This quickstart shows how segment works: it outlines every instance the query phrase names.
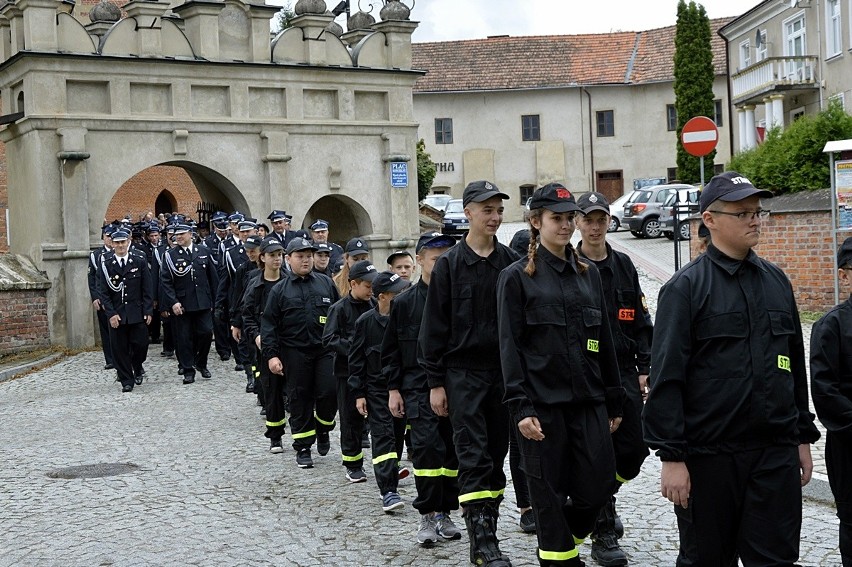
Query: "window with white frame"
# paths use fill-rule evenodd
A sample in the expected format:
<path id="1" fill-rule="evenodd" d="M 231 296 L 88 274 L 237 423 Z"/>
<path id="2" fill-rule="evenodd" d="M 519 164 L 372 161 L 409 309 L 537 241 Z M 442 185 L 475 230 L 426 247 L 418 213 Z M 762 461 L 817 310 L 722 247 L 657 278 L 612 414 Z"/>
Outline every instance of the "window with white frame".
<path id="1" fill-rule="evenodd" d="M 740 51 L 740 69 L 745 69 L 751 65 L 751 57 L 750 40 L 746 40 L 741 43 L 739 47 Z"/>
<path id="2" fill-rule="evenodd" d="M 839 103 L 841 109 L 845 109 L 845 92 L 841 92 L 837 94 L 829 97 L 829 101 L 835 103 Z"/>
<path id="3" fill-rule="evenodd" d="M 768 55 L 767 30 L 765 29 L 759 32 L 761 39 L 760 43 L 756 47 L 756 52 L 755 57 L 756 63 L 767 59 Z"/>
<path id="4" fill-rule="evenodd" d="M 786 78 L 794 80 L 805 80 L 805 62 L 802 56 L 806 55 L 806 28 L 805 13 L 801 12 L 783 22 L 784 35 L 784 57 L 795 57 L 798 59 L 788 60 L 786 68 Z"/>
<path id="5" fill-rule="evenodd" d="M 826 0 L 826 56 L 830 58 L 839 54 L 842 49 L 841 0 Z"/>

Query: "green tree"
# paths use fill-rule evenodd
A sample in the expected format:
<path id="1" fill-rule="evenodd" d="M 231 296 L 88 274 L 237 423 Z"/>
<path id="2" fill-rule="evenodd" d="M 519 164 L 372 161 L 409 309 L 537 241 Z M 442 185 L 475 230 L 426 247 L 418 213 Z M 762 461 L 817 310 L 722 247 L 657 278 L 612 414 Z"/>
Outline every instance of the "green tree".
<path id="1" fill-rule="evenodd" d="M 740 172 L 757 186 L 770 190 L 777 194 L 811 190 L 831 187 L 829 159 L 822 151 L 827 141 L 852 138 L 852 116 L 848 115 L 838 101 L 832 101 L 826 109 L 816 115 L 806 115 L 795 121 L 783 132 L 778 128 L 770 130 L 761 144 L 750 150 L 736 154 L 727 168 Z"/>
<path id="2" fill-rule="evenodd" d="M 274 29 L 275 33 L 279 33 L 285 29 L 291 27 L 291 20 L 296 17 L 296 15 L 292 7 L 291 2 L 287 2 L 282 7 L 280 11 L 275 14 L 275 27 Z"/>
<path id="3" fill-rule="evenodd" d="M 431 160 L 431 156 L 426 152 L 424 139 L 420 139 L 417 143 L 416 148 L 417 170 L 418 196 L 418 201 L 424 199 L 431 189 L 433 181 L 436 175 L 437 169 L 435 163 Z"/>
<path id="4" fill-rule="evenodd" d="M 681 133 L 686 121 L 698 116 L 713 118 L 715 109 L 713 88 L 714 74 L 710 24 L 704 7 L 692 1 L 679 0 L 677 11 L 677 22 L 675 40 L 674 77 L 675 104 L 678 118 L 677 131 L 677 178 L 686 183 L 695 183 L 700 181 L 700 160 L 686 152 L 681 143 Z M 712 176 L 715 150 L 704 158 L 706 181 Z"/>

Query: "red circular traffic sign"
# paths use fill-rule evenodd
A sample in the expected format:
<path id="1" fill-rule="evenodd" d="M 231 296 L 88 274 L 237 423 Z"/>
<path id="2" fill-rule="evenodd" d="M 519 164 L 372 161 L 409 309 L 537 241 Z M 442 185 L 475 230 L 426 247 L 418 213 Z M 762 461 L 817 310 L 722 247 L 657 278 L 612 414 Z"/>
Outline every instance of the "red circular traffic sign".
<path id="1" fill-rule="evenodd" d="M 689 154 L 698 157 L 705 156 L 714 150 L 718 142 L 718 129 L 714 121 L 709 118 L 703 116 L 699 116 L 691 119 L 684 125 L 681 136 L 681 141 L 684 148 Z"/>

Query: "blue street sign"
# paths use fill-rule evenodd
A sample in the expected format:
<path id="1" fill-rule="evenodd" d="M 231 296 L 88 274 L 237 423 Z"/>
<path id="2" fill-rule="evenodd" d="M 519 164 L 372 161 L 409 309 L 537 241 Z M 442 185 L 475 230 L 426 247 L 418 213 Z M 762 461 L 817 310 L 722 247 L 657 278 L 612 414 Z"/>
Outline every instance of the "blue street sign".
<path id="1" fill-rule="evenodd" d="M 408 166 L 407 162 L 391 162 L 391 186 L 394 188 L 404 188 L 408 187 Z"/>

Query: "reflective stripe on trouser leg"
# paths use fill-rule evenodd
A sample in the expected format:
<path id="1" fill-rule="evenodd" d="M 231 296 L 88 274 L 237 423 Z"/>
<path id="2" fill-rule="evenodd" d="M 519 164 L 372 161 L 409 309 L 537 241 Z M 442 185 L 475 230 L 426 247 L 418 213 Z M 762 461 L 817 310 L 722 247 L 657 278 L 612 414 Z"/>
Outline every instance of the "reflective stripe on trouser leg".
<path id="1" fill-rule="evenodd" d="M 336 379 L 338 413 L 339 417 L 340 443 L 343 465 L 348 468 L 363 468 L 363 461 L 362 444 L 361 440 L 365 419 L 357 410 L 354 396 L 348 385 L 345 377 L 339 376 Z M 359 459 L 349 459 L 354 455 L 359 455 Z"/>
<path id="2" fill-rule="evenodd" d="M 573 549 L 566 551 L 547 551 L 539 548 L 538 554 L 540 559 L 552 561 L 566 561 L 578 557 L 579 552 L 575 546 Z"/>
<path id="3" fill-rule="evenodd" d="M 290 404 L 290 425 L 293 442 L 293 449 L 298 450 L 308 448 L 314 443 L 317 427 L 314 417 L 315 393 L 314 365 L 311 351 L 305 349 L 283 348 L 281 352 L 281 358 L 287 373 L 287 381 L 278 375 L 272 375 L 271 383 L 277 379 L 286 382 Z"/>

